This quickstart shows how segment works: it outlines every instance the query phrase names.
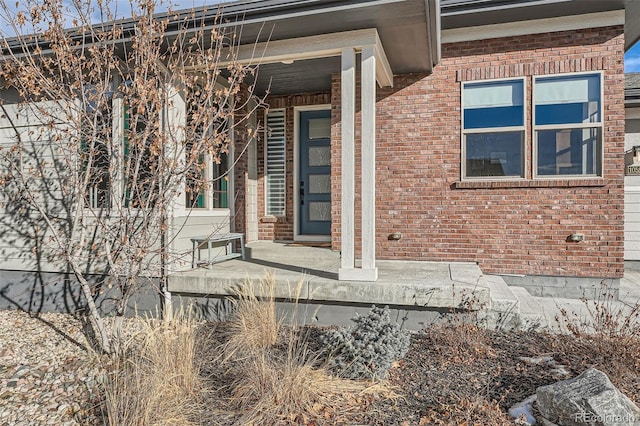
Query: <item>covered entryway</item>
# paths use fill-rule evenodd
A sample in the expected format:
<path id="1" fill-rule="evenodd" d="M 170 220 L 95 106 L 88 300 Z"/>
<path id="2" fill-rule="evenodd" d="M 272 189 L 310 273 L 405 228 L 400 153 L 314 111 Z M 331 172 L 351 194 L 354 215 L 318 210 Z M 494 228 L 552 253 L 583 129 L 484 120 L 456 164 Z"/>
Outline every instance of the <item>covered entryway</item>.
<path id="1" fill-rule="evenodd" d="M 303 3 L 265 2 L 250 11 L 238 9 L 238 21 L 243 22 L 242 37 L 230 63 L 255 65 L 258 69 L 252 87 L 258 97 L 267 94 L 266 101 L 269 107 L 264 123 L 273 122 L 277 132 L 265 131 L 264 157 L 258 152 L 258 179 L 263 179 L 265 185 L 257 184 L 258 194 L 246 192 L 246 202 L 237 209 L 257 204 L 261 239 L 276 241 L 329 239 L 334 250 L 340 249 L 339 280 L 376 282 L 378 275 L 376 260 L 376 104 L 377 88 L 393 87 L 394 73 L 429 73 L 439 60 L 439 5 L 437 0 L 352 0 L 312 1 Z M 320 115 L 295 108 L 313 106 L 309 98 L 327 96 L 318 103 L 331 103 Z M 226 17 L 235 10 L 233 4 L 221 6 Z M 299 136 L 291 130 L 295 119 Z"/>

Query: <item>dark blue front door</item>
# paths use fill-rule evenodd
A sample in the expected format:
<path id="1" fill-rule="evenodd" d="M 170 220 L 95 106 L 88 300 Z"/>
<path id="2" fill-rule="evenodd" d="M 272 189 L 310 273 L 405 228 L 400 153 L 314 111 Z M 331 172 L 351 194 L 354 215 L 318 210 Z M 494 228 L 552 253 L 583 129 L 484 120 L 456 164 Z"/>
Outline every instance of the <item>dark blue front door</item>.
<path id="1" fill-rule="evenodd" d="M 300 124 L 299 195 L 300 235 L 331 235 L 331 191 L 330 136 L 331 122 L 330 109 L 329 110 L 300 112 Z"/>

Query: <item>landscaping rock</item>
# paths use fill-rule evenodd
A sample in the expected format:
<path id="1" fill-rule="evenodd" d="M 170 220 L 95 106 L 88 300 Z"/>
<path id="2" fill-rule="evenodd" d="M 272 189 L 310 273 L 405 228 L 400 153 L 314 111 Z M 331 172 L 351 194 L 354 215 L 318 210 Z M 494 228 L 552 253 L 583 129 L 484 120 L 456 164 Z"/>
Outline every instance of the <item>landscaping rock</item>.
<path id="1" fill-rule="evenodd" d="M 585 425 L 620 426 L 640 425 L 640 409 L 613 385 L 606 374 L 596 369 L 591 368 L 574 378 L 558 382 L 551 385 L 539 387 L 536 392 L 538 409 L 545 419 L 560 426 L 581 426 Z"/>
<path id="2" fill-rule="evenodd" d="M 82 331 L 82 323 L 71 315 L 43 313 L 35 317 L 20 311 L 0 311 L 0 426 L 65 425 L 102 424 L 92 410 L 98 401 L 85 383 L 104 373 L 97 361 L 97 356 L 88 347 L 88 343 Z M 83 415 L 78 415 L 82 407 L 87 412 Z"/>

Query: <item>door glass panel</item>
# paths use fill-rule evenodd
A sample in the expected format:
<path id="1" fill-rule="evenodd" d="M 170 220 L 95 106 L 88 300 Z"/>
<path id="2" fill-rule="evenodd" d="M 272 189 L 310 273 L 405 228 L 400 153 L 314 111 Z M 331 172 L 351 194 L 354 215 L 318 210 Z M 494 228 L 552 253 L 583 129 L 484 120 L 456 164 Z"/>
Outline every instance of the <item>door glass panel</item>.
<path id="1" fill-rule="evenodd" d="M 323 194 L 330 193 L 330 175 L 324 174 L 322 175 L 309 175 L 309 192 L 315 194 Z"/>
<path id="2" fill-rule="evenodd" d="M 331 217 L 331 202 L 309 202 L 309 221 L 330 221 Z"/>
<path id="3" fill-rule="evenodd" d="M 330 138 L 331 134 L 331 125 L 330 118 L 317 118 L 308 120 L 308 128 L 309 134 L 308 136 L 310 140 L 317 139 Z"/>
<path id="4" fill-rule="evenodd" d="M 326 146 L 320 146 L 318 147 L 309 147 L 308 152 L 308 160 L 309 166 L 315 167 L 316 166 L 330 166 L 330 147 Z"/>

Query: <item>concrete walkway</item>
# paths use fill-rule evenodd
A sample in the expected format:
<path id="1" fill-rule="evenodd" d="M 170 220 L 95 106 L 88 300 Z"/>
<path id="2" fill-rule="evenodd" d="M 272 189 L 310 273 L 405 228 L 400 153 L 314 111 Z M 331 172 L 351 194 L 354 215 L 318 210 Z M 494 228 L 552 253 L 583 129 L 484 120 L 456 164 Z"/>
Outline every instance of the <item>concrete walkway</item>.
<path id="1" fill-rule="evenodd" d="M 517 324 L 517 328 L 526 329 L 544 329 L 555 332 L 566 332 L 569 325 L 578 325 L 583 330 L 593 330 L 593 326 L 601 328 L 607 316 L 620 327 L 628 317 L 632 318 L 631 326 L 640 327 L 640 264 L 627 264 L 625 266 L 625 276 L 620 281 L 620 287 L 618 293 L 618 298 L 614 298 L 606 287 L 602 287 L 595 290 L 597 298 L 585 299 L 550 297 L 537 297 L 532 295 L 523 287 L 510 286 L 506 289 L 502 288 L 502 295 L 508 300 L 516 300 L 511 316 L 501 322 L 493 320 L 492 325 L 503 323 L 504 328 Z M 499 297 L 497 291 L 491 297 L 494 302 Z M 494 309 L 489 315 L 496 315 Z M 508 297 L 509 292 L 514 298 Z"/>
<path id="2" fill-rule="evenodd" d="M 420 319 L 413 321 L 417 326 L 425 323 L 425 312 L 450 312 L 462 310 L 475 312 L 474 318 L 490 328 L 547 329 L 557 331 L 566 330 L 567 318 L 573 323 L 593 323 L 595 308 L 594 302 L 563 298 L 533 297 L 524 287 L 508 286 L 500 276 L 484 275 L 475 263 L 395 261 L 378 261 L 379 279 L 375 282 L 347 282 L 338 280 L 339 253 L 323 248 L 267 242 L 257 242 L 247 245 L 247 260 L 236 259 L 173 274 L 169 277 L 169 291 L 184 296 L 207 296 L 222 297 L 235 294 L 235 289 L 249 280 L 256 282 L 271 274 L 275 282 L 275 297 L 284 300 L 294 300 L 323 307 L 329 322 L 338 306 L 365 307 L 372 305 L 389 305 L 407 319 L 409 312 Z M 607 296 L 605 288 L 600 293 L 601 299 L 599 305 L 615 315 L 631 313 L 640 299 L 640 263 L 629 264 L 624 278 L 620 282 L 619 301 Z M 339 315 L 348 319 L 350 315 L 343 313 Z"/>

